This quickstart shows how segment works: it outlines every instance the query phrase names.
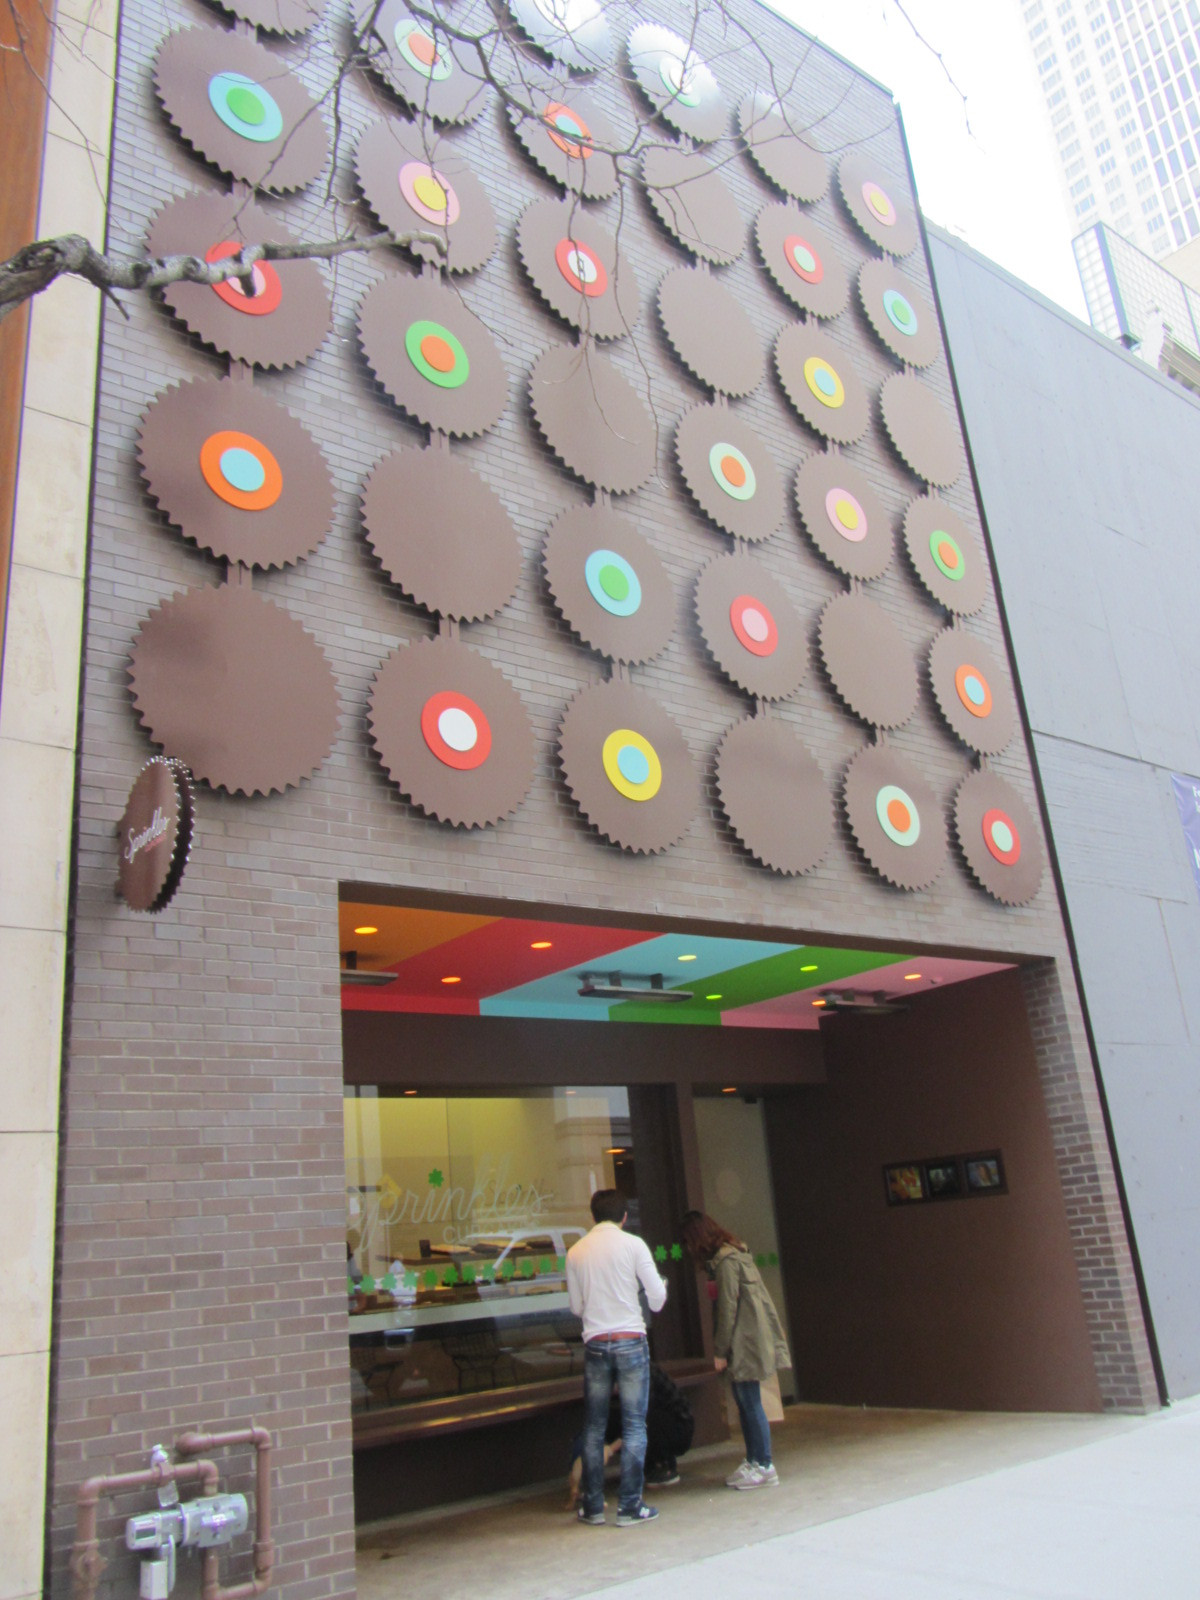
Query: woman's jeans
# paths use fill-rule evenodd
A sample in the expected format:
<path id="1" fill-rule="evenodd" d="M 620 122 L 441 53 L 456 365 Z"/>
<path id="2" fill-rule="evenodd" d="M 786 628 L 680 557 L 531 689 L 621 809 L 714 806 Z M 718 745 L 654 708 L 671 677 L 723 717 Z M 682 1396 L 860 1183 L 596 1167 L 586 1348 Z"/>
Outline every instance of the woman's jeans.
<path id="1" fill-rule="evenodd" d="M 736 1402 L 745 1443 L 746 1459 L 750 1462 L 764 1467 L 773 1464 L 769 1426 L 762 1403 L 760 1384 L 757 1380 L 732 1381 L 732 1390 Z"/>
<path id="2" fill-rule="evenodd" d="M 621 1466 L 618 1514 L 636 1511 L 641 1503 L 646 1442 L 646 1416 L 650 1383 L 650 1368 L 647 1338 L 592 1339 L 585 1346 L 584 1386 L 585 1424 L 582 1458 L 581 1504 L 585 1514 L 594 1515 L 603 1512 L 604 1482 L 604 1439 L 611 1393 L 615 1380 L 621 1405 L 622 1431 Z"/>

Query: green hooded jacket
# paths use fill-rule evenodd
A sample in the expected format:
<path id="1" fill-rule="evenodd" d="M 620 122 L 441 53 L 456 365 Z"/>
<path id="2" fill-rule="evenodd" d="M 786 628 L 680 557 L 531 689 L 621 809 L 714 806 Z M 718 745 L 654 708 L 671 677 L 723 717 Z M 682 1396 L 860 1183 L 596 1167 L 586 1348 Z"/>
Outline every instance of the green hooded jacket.
<path id="1" fill-rule="evenodd" d="M 707 1266 L 716 1283 L 717 1291 L 714 1348 L 716 1356 L 726 1358 L 731 1379 L 739 1382 L 769 1379 L 779 1368 L 792 1365 L 785 1334 L 773 1301 L 751 1256 L 747 1251 L 730 1244 L 723 1244 Z"/>

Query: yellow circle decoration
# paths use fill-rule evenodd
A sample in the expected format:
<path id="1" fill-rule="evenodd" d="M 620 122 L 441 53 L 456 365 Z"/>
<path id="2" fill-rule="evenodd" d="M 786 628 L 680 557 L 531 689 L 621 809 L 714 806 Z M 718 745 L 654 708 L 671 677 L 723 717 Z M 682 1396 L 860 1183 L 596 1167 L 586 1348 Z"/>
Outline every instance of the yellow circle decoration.
<path id="1" fill-rule="evenodd" d="M 602 762 L 605 773 L 613 787 L 626 798 L 640 802 L 652 800 L 662 787 L 662 765 L 652 744 L 639 733 L 626 728 L 618 728 L 608 735 L 602 747 Z"/>

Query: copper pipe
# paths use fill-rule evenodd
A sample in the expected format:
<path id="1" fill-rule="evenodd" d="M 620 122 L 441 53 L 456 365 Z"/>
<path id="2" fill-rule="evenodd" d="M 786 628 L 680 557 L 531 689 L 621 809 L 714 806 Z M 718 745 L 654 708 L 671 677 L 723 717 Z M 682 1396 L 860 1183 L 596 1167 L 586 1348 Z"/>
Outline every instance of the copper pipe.
<path id="1" fill-rule="evenodd" d="M 268 1589 L 274 1558 L 274 1548 L 270 1535 L 270 1458 L 272 1443 L 270 1433 L 262 1427 L 252 1425 L 245 1428 L 221 1433 L 186 1432 L 176 1440 L 176 1453 L 185 1456 L 252 1443 L 256 1449 L 254 1579 L 225 1589 L 220 1586 L 218 1573 L 218 1553 L 216 1549 L 204 1550 L 202 1561 L 202 1600 L 252 1600 Z"/>
<path id="2" fill-rule="evenodd" d="M 211 1496 L 217 1493 L 219 1481 L 217 1468 L 213 1460 L 204 1459 L 176 1464 L 163 1461 L 151 1467 L 127 1474 L 91 1477 L 82 1483 L 77 1494 L 77 1527 L 70 1562 L 75 1600 L 93 1600 L 100 1576 L 107 1562 L 100 1552 L 96 1530 L 98 1505 L 100 1498 L 141 1487 L 158 1488 L 167 1483 L 201 1480 L 204 1495 Z"/>

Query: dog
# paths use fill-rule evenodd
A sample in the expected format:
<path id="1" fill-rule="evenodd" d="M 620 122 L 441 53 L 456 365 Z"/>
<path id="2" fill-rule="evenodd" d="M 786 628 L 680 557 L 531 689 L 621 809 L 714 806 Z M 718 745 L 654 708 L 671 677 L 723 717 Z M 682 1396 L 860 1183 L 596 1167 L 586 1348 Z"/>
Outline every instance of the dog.
<path id="1" fill-rule="evenodd" d="M 568 1512 L 576 1509 L 580 1494 L 582 1473 L 582 1455 L 576 1455 L 572 1463 L 568 1476 L 568 1497 L 565 1508 Z M 604 1444 L 604 1465 L 606 1470 L 610 1461 L 620 1450 L 622 1441 L 619 1437 L 613 1442 Z"/>

